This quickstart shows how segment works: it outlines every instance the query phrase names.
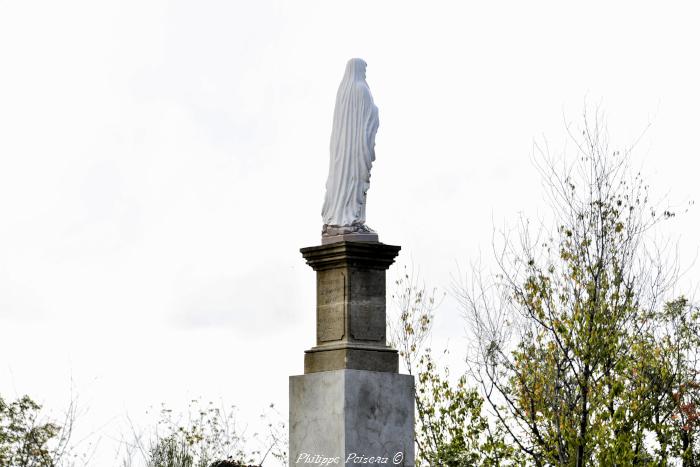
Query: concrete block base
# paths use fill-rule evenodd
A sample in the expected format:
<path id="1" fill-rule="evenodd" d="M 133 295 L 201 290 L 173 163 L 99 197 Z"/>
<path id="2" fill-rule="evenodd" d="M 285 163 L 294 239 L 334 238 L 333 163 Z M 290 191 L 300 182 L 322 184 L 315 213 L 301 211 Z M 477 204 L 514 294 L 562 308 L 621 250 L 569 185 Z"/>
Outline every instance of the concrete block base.
<path id="1" fill-rule="evenodd" d="M 290 421 L 290 466 L 316 466 L 351 465 L 380 466 L 393 465 L 414 467 L 414 376 L 362 370 L 344 369 L 342 370 L 326 371 L 290 377 Z"/>

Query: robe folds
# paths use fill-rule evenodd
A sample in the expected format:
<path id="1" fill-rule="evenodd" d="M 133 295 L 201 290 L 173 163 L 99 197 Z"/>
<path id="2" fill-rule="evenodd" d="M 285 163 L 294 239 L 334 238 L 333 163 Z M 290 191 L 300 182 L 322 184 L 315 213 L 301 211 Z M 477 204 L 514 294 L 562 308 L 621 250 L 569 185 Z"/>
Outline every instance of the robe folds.
<path id="1" fill-rule="evenodd" d="M 365 223 L 366 197 L 370 182 L 370 172 L 375 156 L 374 148 L 375 138 L 379 123 L 378 113 L 365 78 L 366 63 L 360 59 L 355 58 L 348 61 L 343 79 L 337 92 L 330 145 L 330 161 L 325 198 L 322 210 L 323 224 L 330 226 L 361 226 Z"/>

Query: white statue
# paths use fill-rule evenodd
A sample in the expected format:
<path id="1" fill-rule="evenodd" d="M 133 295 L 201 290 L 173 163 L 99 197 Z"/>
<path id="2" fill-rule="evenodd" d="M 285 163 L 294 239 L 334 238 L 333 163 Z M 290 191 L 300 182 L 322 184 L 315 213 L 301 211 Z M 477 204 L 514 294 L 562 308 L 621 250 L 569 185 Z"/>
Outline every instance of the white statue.
<path id="1" fill-rule="evenodd" d="M 323 237 L 351 233 L 368 233 L 373 232 L 365 223 L 366 194 L 370 183 L 370 170 L 375 157 L 374 147 L 376 133 L 379 125 L 377 108 L 374 104 L 365 76 L 366 62 L 358 58 L 354 58 L 348 61 L 343 79 L 337 92 L 330 145 L 330 163 L 324 203 L 322 210 L 323 224 Z"/>

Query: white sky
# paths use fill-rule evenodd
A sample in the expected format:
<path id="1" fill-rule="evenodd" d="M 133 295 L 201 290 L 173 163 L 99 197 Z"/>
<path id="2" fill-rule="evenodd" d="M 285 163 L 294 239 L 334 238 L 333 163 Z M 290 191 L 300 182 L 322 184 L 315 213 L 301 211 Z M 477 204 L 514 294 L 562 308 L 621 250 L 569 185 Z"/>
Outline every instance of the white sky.
<path id="1" fill-rule="evenodd" d="M 401 262 L 416 264 L 427 282 L 447 289 L 457 269 L 488 253 L 493 226 L 513 222 L 521 212 L 534 218 L 546 211 L 537 174 L 531 163 L 533 140 L 545 136 L 554 150 L 565 147 L 564 118 L 577 122 L 585 101 L 603 104 L 612 141 L 623 148 L 651 126 L 633 153 L 655 192 L 680 205 L 700 198 L 700 77 L 698 12 L 689 3 L 591 2 L 574 6 L 563 2 L 506 2 L 302 1 L 0 1 L 0 394 L 8 398 L 27 393 L 57 412 L 66 406 L 72 385 L 85 412 L 78 421 L 79 437 L 95 431 L 100 444 L 96 465 L 114 465 L 114 438 L 128 431 L 126 414 L 139 423 L 146 409 L 164 402 L 178 409 L 194 397 L 237 404 L 250 422 L 271 401 L 287 412 L 287 376 L 303 372 L 303 350 L 314 345 L 314 276 L 297 249 L 318 244 L 334 98 L 348 58 L 361 57 L 368 62 L 367 79 L 380 113 L 375 162 L 368 199 L 368 223 L 385 243 L 402 244 Z M 700 266 L 691 263 L 700 248 L 700 215 L 697 207 L 668 227 L 678 240 L 687 283 L 698 282 Z M 449 297 L 443 304 L 435 335 L 458 354 L 464 342 L 459 311 Z"/>

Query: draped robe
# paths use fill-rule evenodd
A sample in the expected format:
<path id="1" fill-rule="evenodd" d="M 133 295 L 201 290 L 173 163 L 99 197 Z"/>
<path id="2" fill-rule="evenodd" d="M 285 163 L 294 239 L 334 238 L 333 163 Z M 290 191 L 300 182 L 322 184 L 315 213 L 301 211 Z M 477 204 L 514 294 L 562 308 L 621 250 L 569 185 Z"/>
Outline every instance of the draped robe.
<path id="1" fill-rule="evenodd" d="M 378 113 L 365 78 L 366 62 L 356 58 L 347 63 L 345 73 L 337 93 L 333 119 L 333 125 L 330 144 L 330 163 L 322 214 L 324 226 L 342 227 L 352 226 L 357 230 L 369 230 L 364 226 L 365 220 L 366 195 L 370 182 L 370 170 L 375 157 L 374 146 L 376 132 L 379 124 Z"/>

